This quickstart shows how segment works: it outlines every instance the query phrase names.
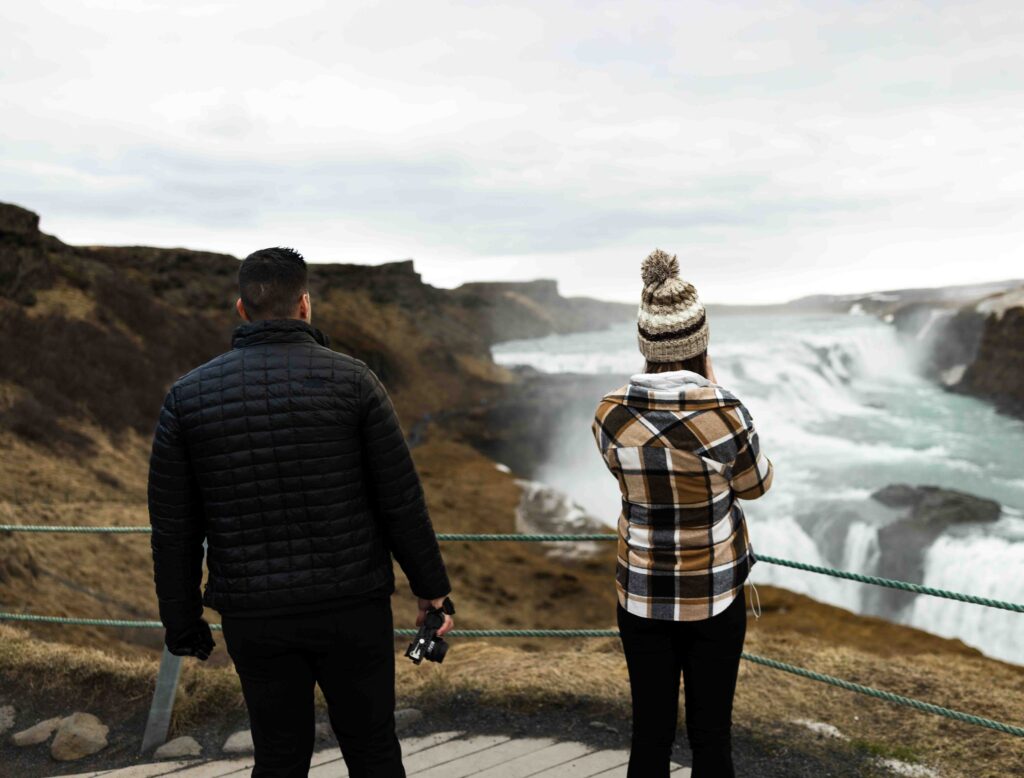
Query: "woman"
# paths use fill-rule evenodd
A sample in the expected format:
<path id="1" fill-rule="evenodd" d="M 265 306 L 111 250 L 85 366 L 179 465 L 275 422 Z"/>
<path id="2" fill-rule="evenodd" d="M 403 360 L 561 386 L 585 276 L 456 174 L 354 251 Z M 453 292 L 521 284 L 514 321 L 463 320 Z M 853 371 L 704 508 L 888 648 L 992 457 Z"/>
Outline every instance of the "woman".
<path id="1" fill-rule="evenodd" d="M 592 428 L 607 466 L 618 481 L 622 495 L 617 562 L 618 619 L 632 690 L 633 729 L 628 778 L 658 778 L 668 775 L 678 713 L 680 673 L 684 681 L 686 728 L 693 755 L 693 778 L 733 777 L 730 735 L 732 703 L 746 627 L 744 583 L 754 560 L 739 499 L 755 499 L 769 490 L 773 472 L 771 463 L 762 455 L 750 413 L 736 397 L 717 384 L 707 351 L 708 331 L 705 310 L 693 286 L 679 278 L 677 258 L 656 249 L 642 264 L 643 291 L 638 323 L 638 342 L 647 366 L 625 386 L 603 397 Z"/>

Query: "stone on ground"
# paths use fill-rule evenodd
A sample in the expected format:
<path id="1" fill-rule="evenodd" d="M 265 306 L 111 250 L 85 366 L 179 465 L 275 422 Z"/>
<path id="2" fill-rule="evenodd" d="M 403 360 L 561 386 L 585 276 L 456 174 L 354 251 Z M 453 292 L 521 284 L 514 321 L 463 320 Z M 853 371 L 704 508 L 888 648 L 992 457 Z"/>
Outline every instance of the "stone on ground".
<path id="1" fill-rule="evenodd" d="M 15 708 L 11 705 L 0 706 L 0 734 L 3 734 L 13 727 L 15 719 Z"/>
<path id="2" fill-rule="evenodd" d="M 82 712 L 76 712 L 61 721 L 51 746 L 51 757 L 61 761 L 69 761 L 76 760 L 95 753 L 107 746 L 109 728 L 94 715 Z"/>
<path id="3" fill-rule="evenodd" d="M 333 733 L 330 724 L 326 722 L 318 722 L 315 726 L 315 737 L 316 741 L 324 741 L 329 740 Z"/>
<path id="4" fill-rule="evenodd" d="M 400 730 L 422 719 L 423 715 L 422 711 L 414 708 L 400 709 L 395 711 L 395 716 L 396 730 Z"/>
<path id="5" fill-rule="evenodd" d="M 878 763 L 896 775 L 905 776 L 908 778 L 939 778 L 939 773 L 924 765 L 912 764 L 895 759 L 886 758 L 878 760 Z"/>
<path id="6" fill-rule="evenodd" d="M 14 734 L 11 738 L 11 742 L 15 745 L 20 746 L 26 746 L 35 745 L 44 742 L 50 737 L 60 724 L 62 720 L 60 716 L 41 721 L 30 727 Z"/>
<path id="7" fill-rule="evenodd" d="M 251 731 L 247 729 L 236 732 L 229 736 L 222 747 L 223 753 L 234 754 L 249 754 L 254 752 L 254 746 Z"/>
<path id="8" fill-rule="evenodd" d="M 805 719 L 794 719 L 793 723 L 801 726 L 817 734 L 827 737 L 849 742 L 850 738 L 833 725 L 827 723 L 814 721 Z"/>
<path id="9" fill-rule="evenodd" d="M 183 736 L 171 740 L 165 743 L 155 750 L 153 757 L 156 759 L 164 759 L 197 756 L 201 754 L 202 748 L 200 744 L 193 738 L 189 736 Z"/>

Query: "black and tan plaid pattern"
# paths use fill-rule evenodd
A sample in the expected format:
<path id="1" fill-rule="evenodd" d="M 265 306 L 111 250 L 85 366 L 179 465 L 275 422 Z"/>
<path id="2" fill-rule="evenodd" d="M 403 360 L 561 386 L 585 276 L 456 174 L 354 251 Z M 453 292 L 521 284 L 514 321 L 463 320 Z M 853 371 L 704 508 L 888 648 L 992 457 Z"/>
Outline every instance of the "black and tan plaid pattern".
<path id="1" fill-rule="evenodd" d="M 743 510 L 736 498 L 755 499 L 769 490 L 773 475 L 772 464 L 760 453 L 758 437 L 748 410 L 737 398 L 719 386 L 706 382 L 656 389 L 632 383 L 605 396 L 597 408 L 593 431 L 606 465 L 619 482 L 623 507 L 618 524 L 617 586 L 620 603 L 628 612 L 647 618 L 682 621 L 701 620 L 722 612 L 738 594 L 755 559 L 749 540 Z"/>

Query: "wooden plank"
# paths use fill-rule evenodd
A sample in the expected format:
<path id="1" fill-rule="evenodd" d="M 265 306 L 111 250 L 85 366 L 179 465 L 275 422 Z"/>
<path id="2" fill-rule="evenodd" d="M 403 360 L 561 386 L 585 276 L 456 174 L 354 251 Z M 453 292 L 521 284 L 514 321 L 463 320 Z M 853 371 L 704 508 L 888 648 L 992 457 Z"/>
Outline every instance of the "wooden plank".
<path id="1" fill-rule="evenodd" d="M 541 748 L 533 752 L 493 767 L 477 774 L 476 778 L 527 778 L 545 770 L 579 758 L 594 750 L 583 743 L 568 742 L 553 744 L 545 748 Z"/>
<path id="2" fill-rule="evenodd" d="M 431 768 L 415 774 L 421 778 L 466 778 L 477 775 L 482 771 L 505 764 L 510 761 L 533 753 L 552 744 L 552 740 L 526 739 L 514 739 L 503 742 L 486 749 L 468 754 L 454 761 L 438 764 Z"/>
<path id="3" fill-rule="evenodd" d="M 614 750 L 596 751 L 581 742 L 554 742 L 549 739 L 511 739 L 505 736 L 467 736 L 460 732 L 441 732 L 402 740 L 403 758 L 408 776 L 419 778 L 564 778 L 621 778 L 625 775 L 629 752 Z M 252 755 L 240 758 L 200 762 L 194 759 L 151 763 L 104 771 L 93 771 L 63 778 L 206 778 L 247 778 L 254 764 Z M 348 778 L 347 768 L 337 748 L 327 748 L 313 754 L 309 778 Z M 691 769 L 673 762 L 671 774 L 677 778 L 689 778 Z"/>
<path id="4" fill-rule="evenodd" d="M 308 778 L 347 778 L 348 774 L 347 767 L 337 747 L 319 752 L 314 756 Z M 408 738 L 401 741 L 403 756 L 403 761 L 408 757 L 421 751 L 439 746 L 452 740 L 464 736 L 461 732 L 442 732 L 420 737 Z"/>
<path id="5" fill-rule="evenodd" d="M 443 764 L 449 764 L 479 751 L 491 748 L 509 740 L 508 736 L 475 736 L 473 737 L 455 739 L 438 746 L 422 750 L 404 760 L 407 776 L 417 775 Z"/>
<path id="6" fill-rule="evenodd" d="M 537 778 L 589 778 L 617 768 L 622 767 L 628 763 L 629 754 L 625 751 L 595 751 L 552 768 L 537 773 Z"/>

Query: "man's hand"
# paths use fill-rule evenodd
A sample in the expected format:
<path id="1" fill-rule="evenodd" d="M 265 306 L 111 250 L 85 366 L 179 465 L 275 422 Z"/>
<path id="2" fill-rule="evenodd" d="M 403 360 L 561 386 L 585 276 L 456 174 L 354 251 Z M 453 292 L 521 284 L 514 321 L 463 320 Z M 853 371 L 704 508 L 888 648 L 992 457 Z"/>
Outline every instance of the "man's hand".
<path id="1" fill-rule="evenodd" d="M 194 656 L 203 661 L 209 657 L 216 645 L 212 637 L 212 633 L 209 626 L 205 620 L 201 619 L 186 628 L 168 628 L 165 635 L 165 643 L 170 653 L 179 656 Z"/>
<path id="2" fill-rule="evenodd" d="M 427 610 L 432 607 L 440 610 L 444 604 L 445 596 L 434 600 L 418 599 L 418 615 L 416 621 L 416 626 L 420 626 L 423 624 Z M 442 612 L 444 619 L 443 625 L 438 629 L 437 634 L 439 637 L 444 635 L 450 631 L 454 626 L 454 622 L 452 616 Z"/>

